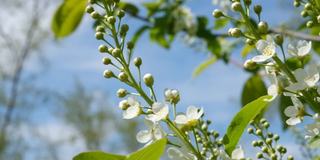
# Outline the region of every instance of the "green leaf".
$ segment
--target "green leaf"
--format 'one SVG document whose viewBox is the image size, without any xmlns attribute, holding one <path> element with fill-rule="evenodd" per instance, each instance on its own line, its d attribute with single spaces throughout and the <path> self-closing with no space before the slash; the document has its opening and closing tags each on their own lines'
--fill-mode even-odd
<svg viewBox="0 0 320 160">
<path fill-rule="evenodd" d="M 148 17 L 150 17 L 156 13 L 160 8 L 164 1 L 165 0 L 156 0 L 158 1 L 147 2 L 143 3 L 143 5 L 148 11 Z"/>
<path fill-rule="evenodd" d="M 131 42 L 135 44 L 144 32 L 148 30 L 149 28 L 150 30 L 150 27 L 145 25 L 145 26 L 140 27 L 135 33 L 132 39 L 131 38 Z"/>
<path fill-rule="evenodd" d="M 242 93 L 241 101 L 242 105 L 243 106 L 262 96 L 267 94 L 267 89 L 260 75 L 256 74 L 254 75 L 252 75 L 246 82 L 243 88 Z"/>
<path fill-rule="evenodd" d="M 64 1 L 59 7 L 55 13 L 53 18 L 52 21 L 51 27 L 54 34 L 56 38 L 63 38 L 69 35 L 75 31 L 80 23 L 83 17 L 85 11 L 86 3 L 87 5 L 87 0 L 64 0 Z"/>
<path fill-rule="evenodd" d="M 205 61 L 198 66 L 194 71 L 192 76 L 195 77 L 199 76 L 201 73 L 211 65 L 215 63 L 217 60 L 218 59 L 214 56 L 210 58 Z"/>
<path fill-rule="evenodd" d="M 220 19 L 216 19 L 214 23 L 214 29 L 217 30 L 224 28 L 229 22 L 229 19 L 225 18 L 218 18 Z"/>
<path fill-rule="evenodd" d="M 241 56 L 244 57 L 246 57 L 255 47 L 251 45 L 245 44 L 241 52 Z"/>
<path fill-rule="evenodd" d="M 164 138 L 164 139 L 159 140 L 148 146 L 139 150 L 139 151 L 133 153 L 129 155 L 126 159 L 127 160 L 160 160 L 161 156 L 162 156 L 165 149 L 167 143 L 167 139 Z"/>
<path fill-rule="evenodd" d="M 72 159 L 75 160 L 125 160 L 126 158 L 125 156 L 112 154 L 106 153 L 100 151 L 97 151 L 93 152 L 87 152 L 81 153 Z"/>
<path fill-rule="evenodd" d="M 161 156 L 162 156 L 165 149 L 166 148 L 167 140 L 168 139 L 164 138 L 159 140 L 158 140 L 151 144 L 141 149 L 126 156 L 113 154 L 109 153 L 105 153 L 100 151 L 91 152 L 87 152 L 81 153 L 72 159 L 75 160 L 160 160 Z"/>
<path fill-rule="evenodd" d="M 137 15 L 139 12 L 138 6 L 137 8 L 134 4 L 126 2 L 120 2 L 119 4 L 119 8 L 120 8 L 132 15 Z"/>
<path fill-rule="evenodd" d="M 223 141 L 225 145 L 225 151 L 230 155 L 233 150 L 234 150 L 240 139 L 244 131 L 251 120 L 252 120 L 264 110 L 269 104 L 272 97 L 270 96 L 263 96 L 259 98 L 243 107 L 235 116 L 229 125 L 227 129 L 227 131 L 223 139 Z"/>
</svg>

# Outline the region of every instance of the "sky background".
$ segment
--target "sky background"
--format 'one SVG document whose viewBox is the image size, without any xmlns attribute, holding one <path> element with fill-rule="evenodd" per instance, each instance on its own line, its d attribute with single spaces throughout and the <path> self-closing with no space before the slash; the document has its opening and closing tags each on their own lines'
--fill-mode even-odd
<svg viewBox="0 0 320 160">
<path fill-rule="evenodd" d="M 176 39 L 172 46 L 168 51 L 149 41 L 148 34 L 144 34 L 136 46 L 134 55 L 142 57 L 143 60 L 142 73 L 152 73 L 155 78 L 155 84 L 157 95 L 163 95 L 164 89 L 169 88 L 179 89 L 181 96 L 181 101 L 178 107 L 178 111 L 185 111 L 188 105 L 196 105 L 204 108 L 207 118 L 213 121 L 212 128 L 224 133 L 226 129 L 227 125 L 240 108 L 240 98 L 242 87 L 249 75 L 234 65 L 229 65 L 219 62 L 210 67 L 198 77 L 192 78 L 192 71 L 201 63 L 208 58 L 208 53 L 200 53 L 184 44 L 181 39 Z M 76 79 L 82 82 L 88 89 L 105 91 L 111 104 L 115 109 L 118 114 L 122 113 L 116 109 L 119 101 L 115 94 L 117 89 L 127 87 L 117 81 L 113 80 L 106 80 L 102 75 L 103 71 L 108 68 L 101 63 L 102 55 L 98 53 L 97 48 L 100 44 L 94 37 L 94 33 L 91 28 L 92 22 L 88 16 L 86 16 L 80 27 L 72 36 L 60 41 L 51 41 L 45 44 L 42 50 L 44 52 L 49 63 L 45 65 L 46 70 L 37 80 L 33 82 L 35 86 L 44 87 L 64 93 L 70 92 L 74 87 L 74 83 Z M 262 19 L 266 19 L 271 26 L 277 26 L 291 17 L 293 17 L 293 8 L 288 0 L 271 0 L 265 1 L 261 0 L 257 0 L 253 2 L 263 4 L 264 8 Z M 69 134 L 72 134 L 73 130 L 62 122 L 57 120 L 48 112 L 47 107 L 36 111 L 36 119 L 41 119 L 41 122 L 36 125 L 44 134 L 54 141 L 62 139 Z M 290 134 L 282 132 L 278 119 L 278 114 L 273 115 L 268 115 L 268 119 L 272 122 L 272 130 L 281 134 L 281 143 L 285 145 L 289 148 L 289 153 L 297 154 L 297 150 L 292 139 Z M 217 7 L 213 6 L 211 0 L 190 0 L 187 4 L 196 15 L 205 15 L 211 18 L 211 12 Z M 68 160 L 76 154 L 82 151 L 84 147 L 81 141 L 70 146 L 66 145 L 63 155 L 64 160 Z M 40 72 L 37 59 L 32 59 L 29 63 L 27 68 L 28 72 Z M 247 154 L 252 156 L 253 148 L 249 145 L 251 138 L 246 135 L 240 142 L 249 150 Z M 128 17 L 127 19 L 132 31 L 142 23 Z M 242 63 L 244 59 L 240 58 L 239 50 L 236 50 L 232 57 Z"/>
</svg>

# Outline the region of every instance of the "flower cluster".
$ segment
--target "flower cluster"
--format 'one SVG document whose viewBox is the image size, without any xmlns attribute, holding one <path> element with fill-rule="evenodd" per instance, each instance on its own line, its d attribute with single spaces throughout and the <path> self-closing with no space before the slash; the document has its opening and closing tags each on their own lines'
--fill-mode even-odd
<svg viewBox="0 0 320 160">
<path fill-rule="evenodd" d="M 320 2 L 316 0 L 308 0 L 304 1 L 300 0 L 294 0 L 293 6 L 294 5 L 296 7 L 303 7 L 303 9 L 300 14 L 302 18 L 309 18 L 311 19 L 306 22 L 306 27 L 311 28 L 320 23 L 320 10 L 319 12 L 320 6 Z"/>
</svg>

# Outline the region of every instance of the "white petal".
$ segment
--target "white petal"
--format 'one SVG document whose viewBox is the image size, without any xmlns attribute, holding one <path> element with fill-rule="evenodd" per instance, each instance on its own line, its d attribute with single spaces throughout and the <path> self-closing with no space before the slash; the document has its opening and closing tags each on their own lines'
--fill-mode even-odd
<svg viewBox="0 0 320 160">
<path fill-rule="evenodd" d="M 188 123 L 188 119 L 185 115 L 181 114 L 179 115 L 177 115 L 174 121 L 175 123 L 180 124 L 184 124 Z"/>
<path fill-rule="evenodd" d="M 308 76 L 307 72 L 303 69 L 300 68 L 294 71 L 295 78 L 296 76 L 297 81 L 301 83 L 302 82 L 304 82 L 304 79 L 308 77 Z"/>
<path fill-rule="evenodd" d="M 268 95 L 273 96 L 274 99 L 278 94 L 278 86 L 276 84 L 272 84 L 272 85 L 268 87 Z"/>
<path fill-rule="evenodd" d="M 297 116 L 297 115 L 299 111 L 297 107 L 293 106 L 291 106 L 287 107 L 284 111 L 285 115 L 288 117 L 293 117 Z"/>
<path fill-rule="evenodd" d="M 189 120 L 195 120 L 199 119 L 202 115 L 203 114 L 203 110 L 202 108 L 199 110 L 200 109 L 194 106 L 189 106 L 187 109 L 186 115 Z"/>
<path fill-rule="evenodd" d="M 306 84 L 304 83 L 296 83 L 292 84 L 285 88 L 285 89 L 289 91 L 294 92 L 300 91 L 306 89 Z"/>
<path fill-rule="evenodd" d="M 306 55 L 310 52 L 312 45 L 310 40 L 309 42 L 304 40 L 300 40 L 299 42 L 298 40 L 298 45 L 297 47 L 298 51 L 297 55 L 300 56 L 304 56 Z"/>
<path fill-rule="evenodd" d="M 297 45 L 295 44 L 292 43 L 288 44 L 288 53 L 294 56 L 297 56 L 298 54 L 298 50 L 295 46 Z"/>
<path fill-rule="evenodd" d="M 303 105 L 300 100 L 296 97 L 291 97 L 292 102 L 295 107 L 297 107 L 297 109 L 302 108 L 303 108 Z"/>
<path fill-rule="evenodd" d="M 139 132 L 138 133 L 136 136 L 137 141 L 141 143 L 146 143 L 152 140 L 152 134 L 150 130 L 143 130 Z"/>
<path fill-rule="evenodd" d="M 150 128 L 150 129 L 154 127 L 155 123 L 156 122 L 149 119 L 146 117 L 144 121 L 145 125 L 149 128 Z"/>
<path fill-rule="evenodd" d="M 231 155 L 232 159 L 239 160 L 244 158 L 244 152 L 240 146 L 239 148 L 238 148 L 234 150 L 233 151 Z"/>
<path fill-rule="evenodd" d="M 173 160 L 186 160 L 186 159 L 183 154 L 180 150 L 174 147 L 170 147 L 169 149 L 168 147 L 167 154 L 168 152 L 168 157 Z"/>
<path fill-rule="evenodd" d="M 131 119 L 136 117 L 140 114 L 141 108 L 136 106 L 132 106 L 130 107 L 126 110 L 123 112 L 123 118 L 126 119 Z"/>
<path fill-rule="evenodd" d="M 258 55 L 254 57 L 253 56 L 252 60 L 257 63 L 265 62 L 266 61 L 272 57 L 272 56 Z"/>
<path fill-rule="evenodd" d="M 161 127 L 157 125 L 157 127 L 156 125 L 154 129 L 153 130 L 153 137 L 157 140 L 165 137 L 165 134 Z"/>
<path fill-rule="evenodd" d="M 302 122 L 300 118 L 296 117 L 292 117 L 290 118 L 285 122 L 289 125 L 296 125 Z"/>
</svg>

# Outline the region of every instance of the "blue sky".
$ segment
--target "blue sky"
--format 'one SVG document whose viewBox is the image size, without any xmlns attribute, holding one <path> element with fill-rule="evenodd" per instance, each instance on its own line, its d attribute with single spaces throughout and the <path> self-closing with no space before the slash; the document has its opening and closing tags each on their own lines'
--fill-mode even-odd
<svg viewBox="0 0 320 160">
<path fill-rule="evenodd" d="M 207 53 L 201 53 L 189 48 L 178 39 L 173 44 L 171 49 L 167 50 L 160 47 L 156 44 L 149 41 L 146 33 L 139 42 L 135 51 L 135 55 L 143 58 L 143 64 L 142 69 L 143 73 L 152 73 L 155 78 L 156 91 L 158 95 L 162 95 L 165 88 L 173 88 L 178 89 L 181 93 L 181 102 L 178 108 L 179 111 L 184 111 L 188 105 L 194 105 L 204 107 L 207 118 L 213 121 L 213 128 L 223 133 L 233 116 L 240 109 L 240 97 L 242 86 L 249 75 L 233 65 L 229 65 L 219 62 L 209 68 L 197 78 L 192 78 L 192 71 L 202 62 L 208 58 Z M 119 100 L 115 94 L 118 88 L 125 86 L 117 81 L 104 79 L 102 73 L 107 67 L 101 64 L 102 55 L 98 53 L 97 48 L 100 44 L 94 37 L 94 33 L 90 26 L 92 22 L 87 15 L 79 29 L 70 37 L 58 42 L 50 42 L 43 48 L 50 63 L 46 72 L 37 81 L 36 85 L 57 90 L 62 93 L 71 91 L 74 86 L 74 82 L 75 78 L 79 79 L 88 89 L 106 91 L 111 104 L 116 108 Z M 286 1 L 270 0 L 266 1 L 258 0 L 255 2 L 264 4 L 263 18 L 267 18 L 271 25 L 279 25 L 283 21 L 292 16 L 292 7 L 288 5 L 278 6 Z M 211 0 L 191 0 L 188 4 L 194 13 L 204 15 L 210 16 L 212 11 L 216 7 L 211 5 Z M 41 113 L 39 119 L 43 119 L 44 127 L 48 124 L 55 126 L 63 125 L 59 121 L 46 117 L 49 115 L 45 109 L 37 111 Z M 281 143 L 292 145 L 293 142 L 288 133 L 280 133 L 284 139 Z M 278 116 L 269 116 L 269 119 L 276 124 L 272 128 L 277 132 L 281 131 L 280 126 L 276 121 Z M 81 144 L 79 148 L 69 150 L 66 159 L 70 159 L 71 156 L 81 150 Z M 128 23 L 137 26 L 142 23 L 128 18 Z M 236 52 L 233 57 L 240 62 L 244 61 Z M 33 72 L 37 68 L 31 61 L 29 70 Z M 246 135 L 241 143 L 246 144 L 250 143 L 249 139 Z M 297 152 L 294 147 L 292 153 Z M 253 147 L 248 147 L 251 151 Z"/>
</svg>

